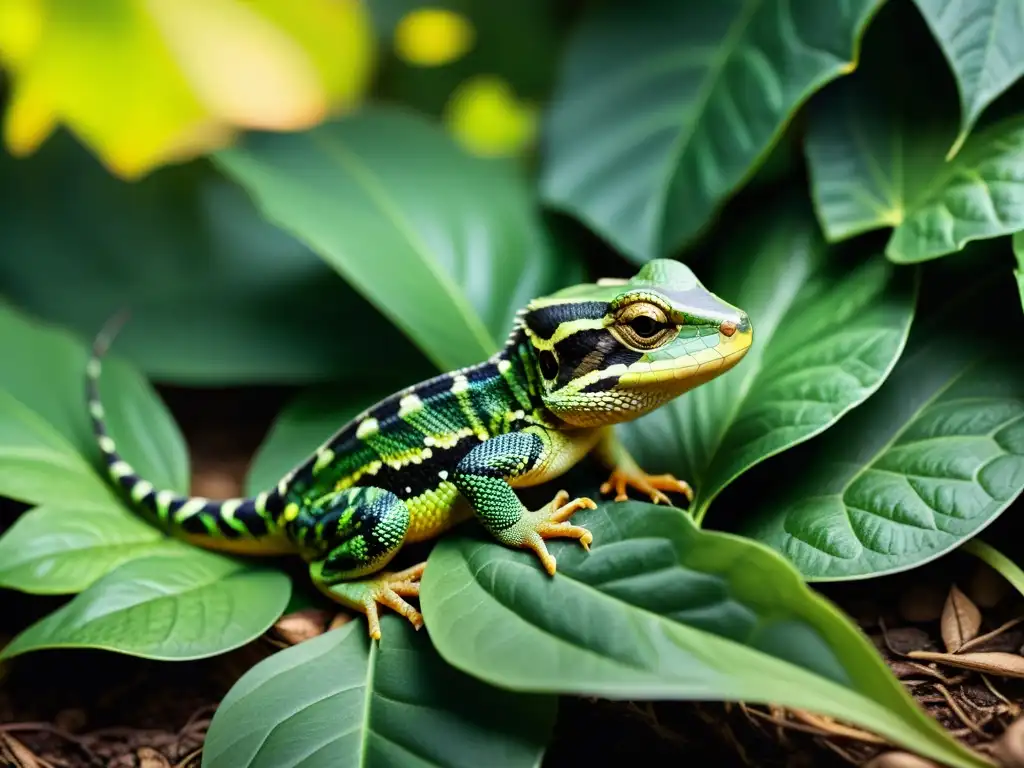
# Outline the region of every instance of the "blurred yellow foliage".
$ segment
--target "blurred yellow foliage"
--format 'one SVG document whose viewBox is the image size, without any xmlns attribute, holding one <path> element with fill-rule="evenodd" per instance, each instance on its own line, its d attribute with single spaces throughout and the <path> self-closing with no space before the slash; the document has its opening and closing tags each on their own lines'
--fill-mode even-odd
<svg viewBox="0 0 1024 768">
<path fill-rule="evenodd" d="M 298 130 L 313 126 L 331 114 L 358 104 L 369 84 L 376 53 L 372 26 L 361 0 L 0 0 L 0 63 L 13 74 L 13 91 L 4 122 L 4 141 L 14 155 L 31 153 L 62 123 L 95 151 L 110 170 L 126 178 L 138 178 L 158 165 L 204 153 L 228 144 L 237 129 Z"/>
<path fill-rule="evenodd" d="M 396 54 L 408 63 L 419 66 L 438 66 L 449 63 L 463 56 L 474 45 L 475 31 L 470 21 L 462 15 L 445 9 L 419 8 L 408 13 L 399 20 L 394 33 L 394 46 Z"/>
<path fill-rule="evenodd" d="M 454 91 L 445 107 L 444 120 L 454 135 L 469 151 L 481 156 L 502 156 L 518 154 L 534 140 L 537 123 L 537 108 L 533 105 L 521 102 L 516 97 L 510 85 L 503 79 L 488 75 L 479 75 L 466 80 Z"/>
</svg>

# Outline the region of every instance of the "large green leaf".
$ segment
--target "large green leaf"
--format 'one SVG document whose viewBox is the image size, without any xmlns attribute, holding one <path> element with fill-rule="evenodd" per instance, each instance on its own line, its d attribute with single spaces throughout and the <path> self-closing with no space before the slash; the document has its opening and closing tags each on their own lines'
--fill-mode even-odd
<svg viewBox="0 0 1024 768">
<path fill-rule="evenodd" d="M 417 633 L 403 618 L 384 616 L 380 643 L 370 643 L 363 622 L 354 622 L 276 654 L 247 672 L 225 697 L 213 719 L 204 747 L 203 768 L 278 768 L 326 766 L 333 768 L 372 768 L 376 766 L 537 766 L 557 714 L 555 697 L 518 694 L 486 686 L 448 666 L 436 655 L 425 632 Z"/>
<path fill-rule="evenodd" d="M 589 554 L 575 543 L 552 542 L 559 573 L 549 578 L 531 553 L 506 548 L 486 539 L 454 536 L 444 540 L 431 552 L 422 585 L 421 602 L 432 640 L 442 657 L 454 666 L 495 685 L 519 691 L 571 693 L 617 699 L 682 699 L 768 702 L 811 710 L 855 723 L 951 766 L 984 766 L 981 758 L 969 755 L 936 721 L 919 709 L 888 670 L 869 641 L 838 610 L 804 584 L 796 571 L 782 558 L 755 543 L 726 534 L 702 531 L 675 509 L 637 502 L 622 502 L 577 514 L 575 520 L 593 530 L 594 544 Z"/>
<path fill-rule="evenodd" d="M 84 386 L 87 355 L 84 346 L 61 329 L 31 322 L 8 305 L 0 304 L 0 344 L 9 360 L 0 373 L 0 494 L 33 503 L 51 502 L 65 504 L 82 500 L 111 503 L 112 497 L 106 481 L 89 466 L 99 459 L 89 420 Z M 181 491 L 187 487 L 188 467 L 185 445 L 171 417 L 148 382 L 133 369 L 112 356 L 105 368 L 100 389 L 107 407 L 111 431 L 123 453 L 156 484 Z"/>
<path fill-rule="evenodd" d="M 571 41 L 546 126 L 542 194 L 549 204 L 577 216 L 637 262 L 670 254 L 706 226 L 721 203 L 741 185 L 767 153 L 794 112 L 815 89 L 852 68 L 859 35 L 879 0 L 850 0 L 838 4 L 807 0 L 721 0 L 715 3 L 688 3 L 669 0 L 644 0 L 638 3 L 605 3 L 582 24 Z"/>
<path fill-rule="evenodd" d="M 114 178 L 65 134 L 59 134 L 31 159 L 16 161 L 0 154 L 0 252 L 11 256 L 0 261 L 0 288 L 12 302 L 40 317 L 71 328 L 90 339 L 110 316 L 127 306 L 132 313 L 114 348 L 156 379 L 191 384 L 223 384 L 262 381 L 289 383 L 369 379 L 383 370 L 430 373 L 433 369 L 408 341 L 310 250 L 263 219 L 243 190 L 202 161 L 162 170 L 133 185 Z M 373 357 L 373 371 L 354 363 Z M 381 347 L 392 351 L 390 356 L 373 355 Z"/>
<path fill-rule="evenodd" d="M 370 390 L 353 391 L 333 386 L 325 386 L 307 389 L 296 397 L 281 411 L 253 459 L 246 479 L 246 493 L 256 493 L 274 486 L 284 474 L 306 458 L 334 433 L 365 408 L 393 391 L 384 382 L 376 395 L 369 394 Z"/>
<path fill-rule="evenodd" d="M 38 415 L 5 391 L 0 390 L 0 495 L 28 503 L 60 502 L 65 499 L 92 501 L 98 503 L 111 500 L 111 491 L 96 474 L 91 466 L 60 433 Z"/>
<path fill-rule="evenodd" d="M 887 7 L 865 38 L 865 59 L 858 71 L 827 88 L 810 103 L 806 151 L 818 215 L 829 240 L 838 241 L 866 231 L 884 227 L 895 228 L 886 247 L 887 258 L 900 263 L 918 262 L 957 252 L 969 241 L 998 237 L 1024 227 L 1024 119 L 1016 116 L 1001 120 L 971 135 L 953 162 L 945 162 L 945 155 L 956 134 L 955 97 L 940 74 L 944 65 L 933 43 L 923 46 L 918 38 L 927 32 L 919 18 L 891 15 Z M 899 12 L 899 4 L 893 4 L 892 14 Z"/>
<path fill-rule="evenodd" d="M 694 515 L 700 522 L 714 498 L 740 474 L 765 459 L 822 432 L 873 393 L 884 380 L 901 353 L 914 312 L 917 280 L 914 271 L 898 269 L 878 256 L 848 267 L 826 249 L 812 216 L 801 207 L 779 206 L 746 223 L 715 258 L 707 283 L 718 295 L 748 311 L 754 330 L 754 345 L 738 367 L 638 420 L 619 427 L 624 443 L 648 472 L 670 471 L 695 487 Z"/>
<path fill-rule="evenodd" d="M 807 578 L 833 580 L 867 577 L 907 569 L 929 561 L 958 546 L 989 524 L 1024 490 L 1024 362 L 1012 342 L 1024 333 L 1024 320 L 1018 311 L 1005 311 L 1015 300 L 998 287 L 1008 288 L 1004 279 L 990 282 L 979 293 L 966 293 L 955 303 L 940 299 L 947 311 L 916 327 L 904 356 L 882 388 L 852 415 L 792 458 L 800 468 L 760 500 L 740 531 L 779 550 L 794 562 Z M 981 317 L 983 325 L 963 321 L 965 317 Z"/>
<path fill-rule="evenodd" d="M 514 313 L 529 299 L 563 283 L 567 267 L 552 256 L 523 178 L 514 165 L 478 159 L 463 152 L 439 127 L 403 109 L 382 107 L 368 110 L 302 134 L 251 135 L 239 146 L 217 155 L 217 162 L 251 192 L 268 217 L 312 247 L 412 339 L 437 366 L 445 370 L 477 362 L 494 353 L 511 328 Z M 373 334 L 358 323 L 343 332 Z M 369 360 L 352 363 L 372 367 Z"/>
<path fill-rule="evenodd" d="M 124 562 L 146 556 L 167 553 L 190 555 L 194 550 L 186 544 L 169 538 L 131 512 L 113 502 L 95 504 L 63 501 L 50 505 L 40 506 L 23 514 L 0 540 L 0 586 L 36 594 L 64 594 L 80 592 Z"/>
<path fill-rule="evenodd" d="M 949 154 L 954 155 L 985 108 L 1024 74 L 1024 57 L 1020 53 L 1024 48 L 1024 7 L 1019 2 L 1000 0 L 914 0 L 939 43 L 956 77 L 960 100 L 961 122 L 959 135 Z"/>
<path fill-rule="evenodd" d="M 186 660 L 215 655 L 240 646 L 260 635 L 279 617 L 289 598 L 290 582 L 285 574 L 269 569 L 261 569 L 212 553 L 196 550 L 185 556 L 163 554 L 132 560 L 115 568 L 65 605 L 23 631 L 0 652 L 0 660 L 32 651 L 57 648 L 95 648 L 159 660 Z"/>
</svg>

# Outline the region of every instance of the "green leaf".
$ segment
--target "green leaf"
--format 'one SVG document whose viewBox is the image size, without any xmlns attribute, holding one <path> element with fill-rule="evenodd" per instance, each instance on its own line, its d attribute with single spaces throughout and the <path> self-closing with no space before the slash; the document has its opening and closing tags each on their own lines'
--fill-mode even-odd
<svg viewBox="0 0 1024 768">
<path fill-rule="evenodd" d="M 97 505 L 64 501 L 50 505 L 37 507 L 22 515 L 0 540 L 0 586 L 36 594 L 67 594 L 81 592 L 107 573 L 127 561 L 157 554 L 188 554 L 195 550 L 184 543 L 170 539 L 129 511 L 113 502 Z"/>
<path fill-rule="evenodd" d="M 203 160 L 161 170 L 133 185 L 114 178 L 63 132 L 30 159 L 19 161 L 0 155 L 0 252 L 26 256 L 0 260 L 0 283 L 11 302 L 36 316 L 65 327 L 90 340 L 110 317 L 127 306 L 132 315 L 118 337 L 114 349 L 156 380 L 193 385 L 220 385 L 261 382 L 296 384 L 325 381 L 350 383 L 396 372 L 430 375 L 435 370 L 413 345 L 309 249 L 263 219 L 244 191 Z M 52 194 L 72 178 L 74 195 Z M 372 370 L 355 362 L 374 357 Z M 80 398 L 78 372 L 70 382 Z M 374 355 L 384 347 L 390 355 Z"/>
<path fill-rule="evenodd" d="M 1024 116 L 1005 120 L 969 137 L 957 157 L 944 168 L 937 168 L 928 185 L 914 201 L 895 230 L 886 248 L 887 257 L 898 263 L 913 263 L 935 258 L 962 250 L 968 242 L 1002 236 L 1024 227 Z"/>
<path fill-rule="evenodd" d="M 100 460 L 90 425 L 84 390 L 86 355 L 85 347 L 66 332 L 50 326 L 33 323 L 6 304 L 0 303 L 0 345 L 13 363 L 0 370 L 0 494 L 32 503 L 110 502 L 113 498 L 108 483 L 89 465 Z M 134 370 L 112 357 L 105 366 L 101 386 L 112 433 L 124 455 L 156 484 L 176 490 L 187 489 L 188 465 L 185 444 L 171 417 L 150 385 Z"/>
<path fill-rule="evenodd" d="M 838 5 L 809 0 L 725 0 L 715 3 L 682 3 L 669 0 L 644 0 L 638 4 L 606 3 L 581 24 L 569 46 L 546 126 L 541 192 L 548 204 L 573 214 L 637 262 L 670 254 L 705 228 L 721 204 L 745 182 L 769 151 L 798 107 L 815 89 L 852 68 L 857 41 L 879 0 L 852 0 Z"/>
<path fill-rule="evenodd" d="M 947 156 L 955 155 L 985 108 L 1024 74 L 1024 57 L 1019 56 L 1024 47 L 1024 8 L 1018 3 L 999 0 L 914 0 L 942 49 L 956 77 L 960 100 L 961 122 L 959 135 Z"/>
<path fill-rule="evenodd" d="M 111 493 L 86 460 L 52 426 L 5 391 L 0 390 L 0 495 L 28 503 L 60 502 L 65 499 L 91 501 L 96 503 L 111 500 Z"/>
<path fill-rule="evenodd" d="M 538 766 L 555 719 L 556 698 L 525 695 L 490 688 L 446 665 L 431 647 L 429 639 L 396 616 L 384 616 L 380 644 L 369 642 L 363 622 L 354 622 L 278 653 L 248 671 L 225 697 L 214 716 L 204 748 L 202 768 L 288 768 L 292 766 L 330 766 L 334 768 L 389 766 Z"/>
<path fill-rule="evenodd" d="M 1013 238 L 1013 245 L 1018 265 L 1015 274 L 1021 297 L 1022 306 L 1024 306 L 1024 232 L 1017 232 Z"/>
<path fill-rule="evenodd" d="M 898 263 L 920 262 L 960 251 L 970 241 L 998 237 L 1024 228 L 1024 117 L 1009 117 L 969 136 L 955 160 L 947 163 L 944 157 L 956 134 L 955 102 L 939 73 L 945 66 L 933 43 L 924 48 L 914 37 L 928 33 L 920 19 L 892 17 L 887 6 L 869 31 L 864 44 L 867 54 L 858 72 L 832 85 L 811 101 L 805 145 L 817 213 L 829 240 L 838 241 L 881 227 L 894 227 L 885 251 L 888 258 Z M 895 14 L 900 4 L 890 4 Z"/>
<path fill-rule="evenodd" d="M 246 481 L 246 493 L 254 494 L 272 487 L 291 469 L 304 460 L 334 433 L 368 406 L 399 388 L 388 389 L 385 383 L 376 395 L 368 394 L 368 390 L 349 391 L 336 386 L 309 388 L 293 399 L 279 414 L 252 461 Z"/>
<path fill-rule="evenodd" d="M 425 119 L 398 108 L 374 108 L 303 134 L 251 135 L 239 146 L 217 155 L 217 163 L 251 192 L 267 217 L 308 244 L 411 338 L 440 369 L 447 370 L 481 361 L 496 351 L 510 330 L 514 314 L 526 301 L 561 283 L 560 264 L 552 256 L 522 175 L 512 164 L 484 160 L 466 155 L 440 128 Z M 359 323 L 343 332 L 363 333 Z"/>
<path fill-rule="evenodd" d="M 792 204 L 776 206 L 745 224 L 715 258 L 707 282 L 713 291 L 748 312 L 754 329 L 754 346 L 738 368 L 697 388 L 648 415 L 618 428 L 623 441 L 647 472 L 673 472 L 693 485 L 697 494 L 691 508 L 697 521 L 702 520 L 714 498 L 735 478 L 758 463 L 821 432 L 870 396 L 882 383 L 903 350 L 914 312 L 917 283 L 915 271 L 898 269 L 879 257 L 846 267 L 827 251 L 812 216 L 801 207 Z"/>
<path fill-rule="evenodd" d="M 284 573 L 262 569 L 215 554 L 196 549 L 182 556 L 164 554 L 132 560 L 115 568 L 59 609 L 27 628 L 0 652 L 0 659 L 8 659 L 26 652 L 57 648 L 94 648 L 159 660 L 188 660 L 216 655 L 246 644 L 272 625 L 288 602 L 290 583 Z"/>
<path fill-rule="evenodd" d="M 1024 570 L 994 547 L 975 537 L 964 544 L 963 550 L 977 557 L 1003 576 L 1017 591 L 1024 595 Z"/>
<path fill-rule="evenodd" d="M 781 551 L 810 579 L 835 580 L 875 576 L 919 566 L 955 548 L 990 524 L 1024 489 L 1024 359 L 1011 351 L 1010 340 L 1024 333 L 1020 312 L 1005 320 L 999 309 L 1012 302 L 990 282 L 979 293 L 963 292 L 959 301 L 951 304 L 946 296 L 938 299 L 946 311 L 915 327 L 906 351 L 887 382 L 866 403 L 795 457 L 800 471 L 760 500 L 753 514 L 740 531 Z M 984 328 L 962 321 L 963 317 L 975 315 L 983 306 Z"/>
<path fill-rule="evenodd" d="M 431 553 L 422 583 L 421 602 L 434 645 L 445 661 L 485 681 L 511 690 L 597 696 L 614 699 L 770 702 L 832 715 L 883 735 L 904 746 L 952 766 L 983 766 L 920 708 L 890 673 L 869 641 L 840 612 L 801 581 L 798 573 L 782 558 L 755 543 L 727 534 L 703 531 L 678 510 L 637 502 L 609 504 L 573 518 L 594 532 L 594 544 L 589 555 L 575 543 L 551 542 L 559 571 L 552 579 L 539 567 L 534 554 L 508 548 L 485 539 L 454 536 L 442 540 Z"/>
</svg>

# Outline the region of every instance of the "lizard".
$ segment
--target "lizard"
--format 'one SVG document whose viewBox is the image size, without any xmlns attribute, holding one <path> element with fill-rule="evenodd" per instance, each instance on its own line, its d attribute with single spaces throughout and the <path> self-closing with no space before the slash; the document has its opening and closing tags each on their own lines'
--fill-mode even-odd
<svg viewBox="0 0 1024 768">
<path fill-rule="evenodd" d="M 671 503 L 666 490 L 693 500 L 692 486 L 670 474 L 651 475 L 643 471 L 614 433 L 613 425 L 637 418 L 731 369 L 746 355 L 754 336 L 748 315 L 708 290 L 687 265 L 672 259 L 654 259 L 628 279 L 605 279 L 571 286 L 533 300 L 518 311 L 503 347 L 484 362 L 441 374 L 398 391 L 357 415 L 268 489 L 251 497 L 213 500 L 156 488 L 123 459 L 107 429 L 99 388 L 103 359 L 117 331 L 108 324 L 95 339 L 86 370 L 87 406 L 109 479 L 135 510 L 166 533 L 201 547 L 239 555 L 299 555 L 307 562 L 312 583 L 335 602 L 366 615 L 370 637 L 380 639 L 378 606 L 388 606 L 420 629 L 424 618 L 405 598 L 417 596 L 426 562 L 395 572 L 384 570 L 404 545 L 433 539 L 473 516 L 501 544 L 534 552 L 548 575 L 556 574 L 556 562 L 544 542 L 553 538 L 575 539 L 589 552 L 592 532 L 570 520 L 576 511 L 597 506 L 589 497 L 572 498 L 562 489 L 542 508 L 528 511 L 514 490 L 553 481 L 591 453 L 611 471 L 600 492 L 626 501 L 628 488 L 647 495 L 655 503 Z"/>
</svg>

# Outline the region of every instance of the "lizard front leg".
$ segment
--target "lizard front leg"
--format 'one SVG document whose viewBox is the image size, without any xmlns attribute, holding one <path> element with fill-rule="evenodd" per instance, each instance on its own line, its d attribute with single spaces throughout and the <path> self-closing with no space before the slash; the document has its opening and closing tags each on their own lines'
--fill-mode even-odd
<svg viewBox="0 0 1024 768">
<path fill-rule="evenodd" d="M 670 474 L 650 475 L 641 468 L 618 439 L 611 427 L 604 427 L 600 438 L 595 449 L 595 456 L 612 471 L 610 477 L 600 488 L 602 495 L 615 491 L 615 501 L 624 501 L 628 499 L 626 488 L 631 487 L 649 496 L 654 503 L 663 503 L 671 505 L 671 501 L 662 491 L 676 492 L 685 496 L 688 502 L 693 502 L 694 494 L 690 484 Z"/>
<path fill-rule="evenodd" d="M 570 501 L 568 493 L 560 491 L 550 503 L 536 511 L 527 510 L 511 487 L 510 482 L 544 474 L 545 468 L 557 461 L 555 441 L 535 432 L 525 431 L 499 435 L 476 446 L 461 460 L 453 474 L 453 482 L 469 503 L 480 522 L 498 541 L 508 546 L 529 549 L 536 553 L 546 571 L 553 576 L 556 570 L 555 558 L 548 551 L 543 539 L 556 537 L 577 539 L 588 550 L 593 535 L 584 528 L 566 522 L 578 509 L 592 509 L 597 506 L 590 498 L 577 498 Z"/>
<path fill-rule="evenodd" d="M 397 573 L 389 573 L 381 571 L 400 550 L 409 526 L 409 510 L 399 497 L 386 490 L 374 487 L 355 487 L 329 494 L 304 508 L 294 507 L 290 514 L 286 507 L 287 532 L 305 554 L 314 585 L 334 601 L 367 615 L 369 633 L 372 638 L 380 639 L 378 605 L 385 605 L 406 618 L 418 629 L 423 625 L 423 616 L 402 598 L 419 595 L 419 582 L 426 563 L 422 563 Z"/>
</svg>

